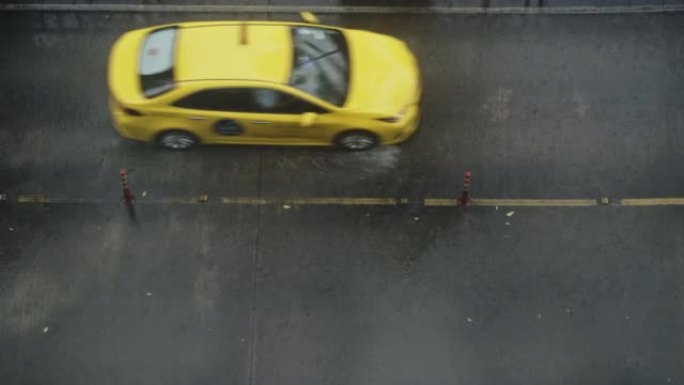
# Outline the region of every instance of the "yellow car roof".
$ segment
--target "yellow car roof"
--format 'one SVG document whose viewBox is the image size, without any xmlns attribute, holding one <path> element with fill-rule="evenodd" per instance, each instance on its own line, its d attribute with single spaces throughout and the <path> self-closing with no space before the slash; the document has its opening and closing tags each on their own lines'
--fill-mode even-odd
<svg viewBox="0 0 684 385">
<path fill-rule="evenodd" d="M 226 80 L 230 79 L 241 80 L 254 80 L 286 83 L 290 75 L 293 59 L 292 39 L 289 26 L 283 25 L 240 23 L 232 24 L 214 24 L 206 25 L 180 26 L 177 43 L 175 76 L 177 81 L 200 80 Z"/>
</svg>

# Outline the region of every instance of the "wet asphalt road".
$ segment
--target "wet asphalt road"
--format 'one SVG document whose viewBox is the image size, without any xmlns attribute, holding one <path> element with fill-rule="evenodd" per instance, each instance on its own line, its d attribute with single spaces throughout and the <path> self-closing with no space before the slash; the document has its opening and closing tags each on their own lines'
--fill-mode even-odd
<svg viewBox="0 0 684 385">
<path fill-rule="evenodd" d="M 191 15 L 0 13 L 0 190 L 11 199 L 21 194 L 45 194 L 53 197 L 103 199 L 111 204 L 31 205 L 4 202 L 0 209 L 0 379 L 9 384 L 292 384 L 313 383 L 336 384 L 684 384 L 684 280 L 684 212 L 681 207 L 495 208 L 349 207 L 257 207 L 220 205 L 140 204 L 133 224 L 119 204 L 118 167 L 130 167 L 132 187 L 150 199 L 196 195 L 270 197 L 319 196 L 350 197 L 457 197 L 462 170 L 474 170 L 473 194 L 489 198 L 684 197 L 684 14 L 527 16 L 323 16 L 322 22 L 389 33 L 407 41 L 422 63 L 425 92 L 423 125 L 414 138 L 404 145 L 351 154 L 331 149 L 217 146 L 177 154 L 119 140 L 109 125 L 105 71 L 108 48 L 119 34 L 131 28 L 176 20 L 232 18 L 236 15 Z M 239 15 L 262 20 L 265 15 Z"/>
<path fill-rule="evenodd" d="M 152 205 L 139 207 L 139 224 L 132 227 L 119 205 L 92 206 L 22 206 L 3 210 L 15 230 L 1 233 L 6 246 L 2 269 L 0 375 L 12 384 L 220 384 L 290 384 L 313 383 L 354 384 L 533 384 L 682 384 L 684 351 L 682 293 L 683 209 L 643 208 L 519 209 L 509 218 L 504 210 L 476 208 L 465 214 L 455 208 L 426 210 L 418 214 L 395 208 L 259 208 L 187 205 L 171 207 Z"/>
<path fill-rule="evenodd" d="M 330 149 L 233 147 L 206 148 L 186 154 L 175 154 L 121 142 L 110 127 L 106 103 L 106 63 L 109 46 L 119 34 L 133 27 L 184 19 L 220 18 L 224 15 L 134 15 L 2 14 L 2 85 L 0 120 L 6 124 L 0 135 L 3 154 L 0 175 L 9 182 L 9 193 L 46 193 L 54 195 L 98 197 L 117 195 L 115 174 L 121 165 L 135 170 L 135 182 L 155 196 L 195 195 L 203 192 L 221 196 L 376 196 L 449 197 L 458 192 L 462 171 L 470 168 L 475 175 L 474 192 L 482 198 L 541 198 L 650 197 L 683 196 L 684 132 L 684 48 L 684 15 L 452 16 L 326 16 L 324 22 L 351 27 L 362 27 L 399 36 L 411 45 L 423 66 L 425 95 L 423 126 L 405 145 L 352 155 Z"/>
</svg>

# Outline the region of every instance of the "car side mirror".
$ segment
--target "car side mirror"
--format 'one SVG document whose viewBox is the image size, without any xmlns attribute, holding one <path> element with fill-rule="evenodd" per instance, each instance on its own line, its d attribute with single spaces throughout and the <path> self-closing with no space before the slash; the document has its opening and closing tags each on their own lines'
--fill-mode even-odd
<svg viewBox="0 0 684 385">
<path fill-rule="evenodd" d="M 312 12 L 307 11 L 303 11 L 299 13 L 302 20 L 308 23 L 314 24 L 318 24 L 320 23 L 318 19 Z"/>
<path fill-rule="evenodd" d="M 311 127 L 316 122 L 318 115 L 318 114 L 310 112 L 306 113 L 305 113 L 301 115 L 300 125 L 303 127 Z"/>
</svg>

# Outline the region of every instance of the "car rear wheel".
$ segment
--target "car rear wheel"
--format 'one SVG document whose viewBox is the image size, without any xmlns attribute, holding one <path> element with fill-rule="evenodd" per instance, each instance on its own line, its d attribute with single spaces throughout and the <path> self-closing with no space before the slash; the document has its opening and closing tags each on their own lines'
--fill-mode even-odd
<svg viewBox="0 0 684 385">
<path fill-rule="evenodd" d="M 158 143 L 163 147 L 167 149 L 178 151 L 187 150 L 191 148 L 197 144 L 197 139 L 193 135 L 183 131 L 177 130 L 162 133 L 158 138 Z"/>
<path fill-rule="evenodd" d="M 373 135 L 369 133 L 362 131 L 353 131 L 351 132 L 343 133 L 337 138 L 336 143 L 339 147 L 349 150 L 354 151 L 360 151 L 369 149 L 375 147 L 378 143 L 377 138 Z"/>
</svg>

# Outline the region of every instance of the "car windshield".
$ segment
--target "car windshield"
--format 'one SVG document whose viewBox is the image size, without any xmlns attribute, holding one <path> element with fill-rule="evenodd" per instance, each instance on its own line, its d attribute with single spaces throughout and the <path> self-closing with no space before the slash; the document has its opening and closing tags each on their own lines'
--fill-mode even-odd
<svg viewBox="0 0 684 385">
<path fill-rule="evenodd" d="M 289 84 L 296 88 L 337 106 L 343 105 L 347 97 L 349 77 L 349 61 L 346 41 L 342 33 L 336 30 L 313 27 L 294 27 L 292 31 L 294 51 L 294 64 Z"/>
</svg>

